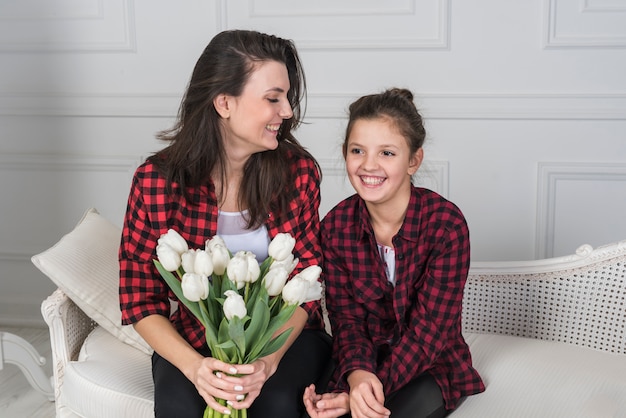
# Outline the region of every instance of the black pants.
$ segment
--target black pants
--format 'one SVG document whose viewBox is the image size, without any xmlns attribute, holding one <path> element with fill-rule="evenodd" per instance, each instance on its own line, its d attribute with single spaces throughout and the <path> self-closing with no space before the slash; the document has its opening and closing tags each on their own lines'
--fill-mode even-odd
<svg viewBox="0 0 626 418">
<path fill-rule="evenodd" d="M 414 379 L 405 386 L 389 396 L 384 405 L 392 412 L 392 418 L 439 418 L 444 417 L 450 412 L 446 410 L 441 390 L 432 376 L 428 373 L 424 373 Z"/>
<path fill-rule="evenodd" d="M 332 371 L 331 352 L 331 339 L 324 331 L 303 330 L 296 340 L 283 357 L 276 372 L 265 384 L 259 396 L 248 410 L 248 418 L 298 418 L 306 415 L 302 399 L 304 388 L 312 383 L 325 388 Z M 173 365 L 154 352 L 152 359 L 153 376 L 155 388 L 154 401 L 156 418 L 201 418 L 207 405 L 192 383 Z M 206 351 L 203 355 L 210 355 Z"/>
<path fill-rule="evenodd" d="M 450 411 L 446 410 L 441 390 L 432 376 L 428 373 L 424 373 L 411 381 L 407 385 L 390 395 L 386 398 L 385 405 L 391 412 L 391 418 L 442 418 L 448 415 Z M 347 414 L 340 418 L 350 418 L 350 414 Z"/>
</svg>

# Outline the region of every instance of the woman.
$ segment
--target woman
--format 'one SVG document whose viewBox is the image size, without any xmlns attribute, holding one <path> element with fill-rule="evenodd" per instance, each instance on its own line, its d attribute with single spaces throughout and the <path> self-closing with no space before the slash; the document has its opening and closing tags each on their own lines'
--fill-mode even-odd
<svg viewBox="0 0 626 418">
<path fill-rule="evenodd" d="M 404 89 L 392 89 L 382 93 L 363 97 L 352 104 L 343 149 L 348 177 L 357 193 L 340 203 L 326 215 L 320 227 L 327 295 L 327 305 L 334 339 L 333 356 L 337 364 L 328 394 L 317 395 L 313 384 L 305 390 L 304 399 L 309 414 L 315 418 L 337 417 L 349 413 L 354 417 L 380 418 L 391 415 L 395 418 L 443 417 L 456 407 L 461 398 L 485 390 L 481 378 L 472 366 L 469 349 L 461 334 L 461 303 L 470 260 L 469 232 L 463 215 L 456 206 L 433 191 L 413 186 L 411 180 L 422 162 L 425 133 L 421 117 L 414 105 L 412 92 Z"/>
<path fill-rule="evenodd" d="M 291 132 L 301 121 L 301 100 L 305 94 L 305 79 L 296 49 L 291 41 L 252 31 L 224 31 L 213 38 L 196 63 L 174 127 L 161 133 L 158 138 L 169 142 L 168 146 L 151 157 L 136 170 L 132 183 L 120 246 L 120 302 L 123 324 L 132 324 L 141 336 L 154 348 L 153 373 L 155 388 L 155 416 L 160 417 L 200 417 L 207 405 L 219 411 L 225 409 L 215 399 L 224 399 L 234 409 L 248 408 L 250 417 L 297 417 L 304 412 L 301 398 L 302 390 L 312 380 L 317 381 L 329 361 L 330 343 L 324 331 L 319 301 L 301 305 L 284 328 L 294 328 L 286 344 L 276 353 L 247 365 L 229 365 L 212 358 L 206 344 L 204 330 L 198 320 L 181 303 L 170 317 L 172 294 L 153 266 L 157 239 L 171 228 L 179 232 L 192 248 L 202 248 L 206 240 L 217 234 L 225 240 L 231 252 L 246 250 L 254 252 L 259 260 L 266 259 L 268 242 L 280 232 L 289 233 L 297 240 L 293 255 L 300 260 L 294 273 L 310 265 L 321 265 L 322 259 L 318 241 L 319 225 L 319 167 L 313 157 L 300 145 Z"/>
</svg>

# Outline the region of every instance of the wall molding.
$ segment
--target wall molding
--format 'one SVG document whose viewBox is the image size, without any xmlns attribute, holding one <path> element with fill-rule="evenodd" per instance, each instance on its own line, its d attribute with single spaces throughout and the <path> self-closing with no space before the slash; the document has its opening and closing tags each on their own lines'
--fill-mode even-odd
<svg viewBox="0 0 626 418">
<path fill-rule="evenodd" d="M 252 26 L 262 30 L 266 27 L 284 26 L 284 31 L 288 32 L 294 19 L 305 18 L 309 19 L 309 24 L 305 26 L 291 26 L 292 34 L 288 36 L 294 40 L 299 50 L 345 50 L 408 49 L 412 50 L 429 49 L 449 49 L 450 35 L 450 0 L 429 0 L 436 10 L 435 15 L 430 22 L 436 22 L 436 29 L 426 34 L 411 34 L 411 36 L 401 33 L 400 29 L 415 31 L 424 27 L 418 20 L 430 10 L 417 0 L 405 0 L 402 4 L 397 1 L 384 3 L 376 2 L 358 2 L 358 6 L 350 7 L 347 2 L 339 3 L 330 1 L 310 3 L 303 3 L 297 10 L 292 2 L 281 0 L 292 7 L 288 10 L 281 6 L 281 1 L 275 0 L 273 5 L 266 1 L 264 6 L 258 1 L 247 1 L 247 9 L 244 9 L 238 4 L 222 0 L 217 5 L 219 31 L 235 27 Z M 405 27 L 398 26 L 398 33 L 390 33 L 386 30 L 377 34 L 375 25 L 371 25 L 381 14 L 412 18 L 413 22 Z M 325 38 L 305 34 L 305 29 L 310 26 L 310 20 L 318 17 L 339 19 L 339 24 L 328 26 L 324 32 Z M 344 18 L 351 18 L 352 35 L 344 37 L 345 31 L 333 35 L 332 28 L 342 26 L 340 20 Z M 240 11 L 234 7 L 240 6 Z"/>
<path fill-rule="evenodd" d="M 132 52 L 136 51 L 136 36 L 134 0 L 101 0 L 81 1 L 79 9 L 76 2 L 51 1 L 31 0 L 27 2 L 12 2 L 0 10 L 0 52 L 41 52 L 64 53 Z"/>
<path fill-rule="evenodd" d="M 577 163 L 539 162 L 538 167 L 536 240 L 535 258 L 540 259 L 549 258 L 554 256 L 556 228 L 557 200 L 557 193 L 559 185 L 563 182 L 590 181 L 622 181 L 626 183 L 626 164 L 604 163 Z"/>
<path fill-rule="evenodd" d="M 626 11 L 626 3 L 622 0 L 582 0 L 581 13 L 590 12 L 598 12 L 619 11 L 623 12 Z"/>
<path fill-rule="evenodd" d="M 525 94 L 519 93 L 485 94 L 424 93 L 416 96 L 416 104 L 426 119 L 470 119 L 474 120 L 495 119 L 522 120 L 626 120 L 626 93 L 595 94 L 591 93 L 553 94 Z M 101 94 L 97 93 L 76 95 L 62 94 L 53 94 L 43 95 L 24 93 L 0 93 L 0 116 L 52 116 L 75 117 L 144 117 L 175 118 L 181 99 L 181 94 Z M 325 93 L 309 93 L 306 114 L 307 119 L 346 119 L 348 104 L 361 95 L 360 93 Z"/>
<path fill-rule="evenodd" d="M 622 13 L 626 10 L 626 6 L 623 1 L 599 0 L 589 0 L 562 2 L 555 0 L 544 0 L 544 49 L 561 48 L 626 48 L 626 14 Z"/>
<path fill-rule="evenodd" d="M 76 156 L 52 154 L 8 153 L 0 153 L 0 171 L 26 171 L 33 172 L 42 171 L 77 171 L 100 172 L 111 172 L 128 173 L 132 174 L 141 161 L 137 158 L 133 157 L 82 156 Z"/>
<path fill-rule="evenodd" d="M 41 327 L 46 325 L 41 315 L 41 304 L 44 298 L 30 297 L 18 297 L 11 295 L 8 299 L 0 298 L 0 325 L 19 327 L 21 326 L 28 327 Z"/>
</svg>

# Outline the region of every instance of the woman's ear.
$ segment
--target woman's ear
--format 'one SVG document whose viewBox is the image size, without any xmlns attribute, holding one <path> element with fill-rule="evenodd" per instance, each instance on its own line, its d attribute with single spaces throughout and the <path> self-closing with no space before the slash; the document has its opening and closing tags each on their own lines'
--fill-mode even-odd
<svg viewBox="0 0 626 418">
<path fill-rule="evenodd" d="M 412 156 L 410 159 L 409 164 L 408 174 L 411 175 L 415 174 L 415 173 L 419 168 L 420 167 L 423 160 L 424 153 L 423 152 L 423 148 L 420 147 Z"/>
<path fill-rule="evenodd" d="M 213 103 L 216 110 L 221 117 L 225 119 L 228 119 L 230 115 L 229 97 L 225 94 L 220 94 L 214 98 Z"/>
</svg>

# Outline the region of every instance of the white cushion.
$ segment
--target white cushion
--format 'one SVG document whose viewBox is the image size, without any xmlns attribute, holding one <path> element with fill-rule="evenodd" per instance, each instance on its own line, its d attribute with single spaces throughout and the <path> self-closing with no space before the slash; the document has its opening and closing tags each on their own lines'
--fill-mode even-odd
<svg viewBox="0 0 626 418">
<path fill-rule="evenodd" d="M 87 338 L 82 346 L 78 361 L 69 362 L 66 367 L 60 401 L 76 415 L 93 418 L 115 418 L 124 417 L 143 418 L 154 417 L 153 406 L 153 395 L 154 389 L 151 371 L 151 357 L 145 353 L 121 342 L 101 327 L 96 327 Z"/>
<path fill-rule="evenodd" d="M 451 418 L 495 418 L 510 417 L 593 418 L 626 417 L 626 356 L 599 351 L 567 344 L 527 338 L 488 334 L 466 334 L 465 338 L 470 347 L 474 365 L 483 378 L 487 391 L 466 398 L 457 410 L 451 414 Z"/>
<path fill-rule="evenodd" d="M 32 262 L 45 274 L 83 311 L 99 325 L 122 341 L 150 354 L 152 350 L 148 345 L 131 326 L 122 326 L 119 304 L 119 269 L 118 252 L 122 230 L 108 221 L 92 208 L 87 211 L 74 229 L 62 238 L 54 246 L 43 252 L 32 257 Z"/>
</svg>

